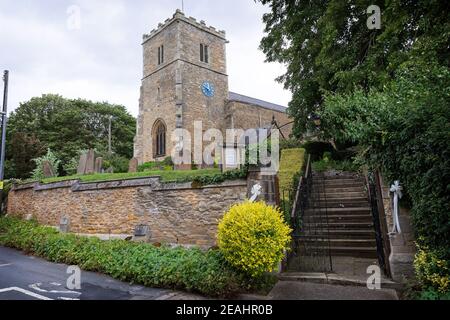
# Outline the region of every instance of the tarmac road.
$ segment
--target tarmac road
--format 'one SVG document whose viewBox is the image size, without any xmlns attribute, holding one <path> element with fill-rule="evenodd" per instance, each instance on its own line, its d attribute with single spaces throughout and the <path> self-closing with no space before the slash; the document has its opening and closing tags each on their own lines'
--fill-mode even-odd
<svg viewBox="0 0 450 320">
<path fill-rule="evenodd" d="M 0 247 L 0 300 L 174 300 L 201 299 L 196 296 L 169 290 L 150 288 L 137 285 L 132 285 L 116 280 L 104 275 L 91 272 L 81 271 L 81 290 L 75 289 L 71 290 L 67 288 L 67 283 L 68 279 L 74 272 L 67 273 L 69 266 L 62 264 L 51 263 L 39 258 L 28 256 L 18 251 L 7 248 Z"/>
</svg>

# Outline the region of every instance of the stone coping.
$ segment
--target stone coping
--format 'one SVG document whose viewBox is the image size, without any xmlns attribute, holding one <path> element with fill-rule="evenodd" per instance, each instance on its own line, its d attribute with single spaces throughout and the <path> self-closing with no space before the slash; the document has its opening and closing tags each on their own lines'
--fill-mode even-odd
<svg viewBox="0 0 450 320">
<path fill-rule="evenodd" d="M 232 180 L 226 181 L 220 184 L 214 185 L 206 185 L 197 187 L 193 186 L 193 182 L 181 183 L 172 182 L 162 183 L 160 187 L 160 188 L 155 189 L 154 191 L 160 191 L 177 190 L 200 189 L 208 189 L 226 187 L 230 187 L 247 186 L 247 182 L 248 181 L 240 179 L 242 180 Z"/>
<path fill-rule="evenodd" d="M 79 180 L 70 180 L 52 183 L 44 184 L 38 182 L 34 182 L 22 185 L 18 184 L 14 184 L 11 191 L 18 191 L 32 189 L 35 191 L 43 191 L 66 188 L 70 188 L 72 192 L 76 192 L 100 190 L 121 188 L 142 187 L 150 187 L 157 191 L 179 190 L 198 189 L 204 189 L 225 187 L 246 186 L 247 184 L 246 180 L 241 179 L 226 181 L 220 184 L 195 187 L 192 182 L 161 182 L 161 177 L 157 176 L 152 177 L 138 178 L 92 182 L 82 182 Z"/>
</svg>

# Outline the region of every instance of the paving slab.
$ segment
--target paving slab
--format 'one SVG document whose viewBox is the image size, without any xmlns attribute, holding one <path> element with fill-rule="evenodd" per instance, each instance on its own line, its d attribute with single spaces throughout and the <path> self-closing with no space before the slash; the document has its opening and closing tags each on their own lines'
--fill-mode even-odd
<svg viewBox="0 0 450 320">
<path fill-rule="evenodd" d="M 391 289 L 371 290 L 367 288 L 354 286 L 347 286 L 324 284 L 294 281 L 279 281 L 268 295 L 268 300 L 399 300 L 395 290 Z"/>
</svg>

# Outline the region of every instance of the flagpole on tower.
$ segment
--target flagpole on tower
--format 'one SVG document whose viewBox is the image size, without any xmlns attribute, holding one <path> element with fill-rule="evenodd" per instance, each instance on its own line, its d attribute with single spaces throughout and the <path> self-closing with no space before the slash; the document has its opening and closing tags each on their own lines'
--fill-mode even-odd
<svg viewBox="0 0 450 320">
<path fill-rule="evenodd" d="M 182 12 L 184 12 L 184 0 L 181 0 L 182 4 Z"/>
</svg>

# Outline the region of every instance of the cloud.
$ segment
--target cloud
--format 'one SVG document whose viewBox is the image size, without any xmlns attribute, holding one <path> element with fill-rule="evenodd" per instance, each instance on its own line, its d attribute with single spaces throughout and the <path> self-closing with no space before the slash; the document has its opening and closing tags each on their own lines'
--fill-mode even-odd
<svg viewBox="0 0 450 320">
<path fill-rule="evenodd" d="M 71 98 L 82 98 L 125 105 L 131 114 L 137 116 L 140 83 L 142 76 L 142 50 L 141 46 L 142 34 L 147 33 L 173 14 L 177 8 L 181 7 L 181 0 L 160 1 L 90 0 L 56 1 L 46 0 L 38 1 L 20 1 L 0 0 L 0 69 L 10 69 L 10 79 L 9 110 L 13 110 L 22 102 L 46 93 L 56 93 Z M 230 42 L 227 48 L 227 59 L 230 90 L 273 102 L 287 105 L 292 95 L 283 89 L 282 85 L 275 82 L 275 78 L 284 72 L 284 68 L 277 64 L 264 63 L 265 56 L 258 48 L 263 32 L 262 15 L 267 9 L 252 1 L 232 0 L 184 0 L 186 15 L 195 17 L 199 20 L 205 20 L 208 24 L 227 31 L 227 36 Z M 67 23 L 71 16 L 67 9 L 74 5 L 80 8 L 80 29 L 74 30 L 69 29 Z"/>
</svg>

